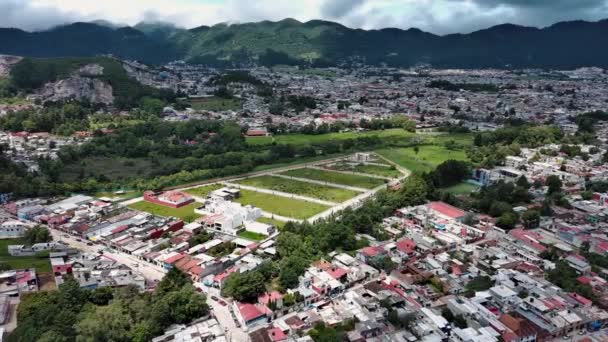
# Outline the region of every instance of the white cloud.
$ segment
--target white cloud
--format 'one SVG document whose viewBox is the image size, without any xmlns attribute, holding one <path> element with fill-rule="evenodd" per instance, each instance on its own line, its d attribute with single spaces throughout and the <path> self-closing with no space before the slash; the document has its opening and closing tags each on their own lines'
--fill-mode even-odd
<svg viewBox="0 0 608 342">
<path fill-rule="evenodd" d="M 583 19 L 596 20 L 608 16 L 608 0 L 287 0 L 105 0 L 101 1 L 87 0 L 0 0 L 0 25 L 6 27 L 18 27 L 31 30 L 42 29 L 72 21 L 89 21 L 99 19 L 132 25 L 145 19 L 168 21 L 180 26 L 189 28 L 204 25 L 211 25 L 221 22 L 245 22 L 265 20 L 278 20 L 289 17 L 304 21 L 315 19 L 335 20 L 352 27 L 373 28 L 393 27 L 406 28 L 415 27 L 435 33 L 467 32 L 507 22 L 535 26 L 545 26 L 559 20 Z"/>
</svg>

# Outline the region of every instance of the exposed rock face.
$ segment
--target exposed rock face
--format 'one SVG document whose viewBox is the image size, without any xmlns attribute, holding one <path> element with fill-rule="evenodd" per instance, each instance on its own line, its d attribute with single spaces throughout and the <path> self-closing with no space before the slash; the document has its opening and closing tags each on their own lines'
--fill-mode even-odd
<svg viewBox="0 0 608 342">
<path fill-rule="evenodd" d="M 103 67 L 97 64 L 90 64 L 82 67 L 68 78 L 54 82 L 47 83 L 39 90 L 38 94 L 43 102 L 55 102 L 73 99 L 81 101 L 85 100 L 91 103 L 110 105 L 114 102 L 113 90 L 110 85 L 94 77 L 103 75 Z"/>
<path fill-rule="evenodd" d="M 0 77 L 5 77 L 9 76 L 10 71 L 13 65 L 17 63 L 22 60 L 22 57 L 13 56 L 7 55 L 0 55 Z"/>
</svg>

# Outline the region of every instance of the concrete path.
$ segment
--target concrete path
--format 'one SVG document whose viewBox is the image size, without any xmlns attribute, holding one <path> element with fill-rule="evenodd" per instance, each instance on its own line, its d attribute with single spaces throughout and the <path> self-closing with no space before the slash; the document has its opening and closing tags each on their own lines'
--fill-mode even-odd
<svg viewBox="0 0 608 342">
<path fill-rule="evenodd" d="M 277 174 L 273 174 L 272 176 L 280 177 L 282 178 L 299 181 L 306 182 L 313 184 L 323 185 L 350 190 L 358 192 L 366 192 L 371 190 L 369 189 L 361 188 L 359 187 L 355 187 L 339 184 L 322 181 L 314 180 L 305 178 L 295 177 L 285 175 Z"/>
<path fill-rule="evenodd" d="M 374 166 L 387 167 L 387 168 L 391 166 L 383 163 L 373 162 L 363 162 L 364 165 L 370 165 Z"/>
<path fill-rule="evenodd" d="M 387 177 L 371 174 L 363 173 L 352 171 L 342 170 L 326 169 L 321 167 L 313 166 L 308 168 L 314 169 L 331 172 L 346 174 L 371 178 L 386 180 L 393 180 L 394 178 Z"/>
<path fill-rule="evenodd" d="M 298 195 L 284 192 L 255 187 L 251 186 L 243 185 L 235 183 L 225 182 L 224 184 L 231 187 L 243 189 L 252 191 L 274 195 L 284 197 L 315 203 L 328 206 L 334 206 L 338 204 L 338 203 L 327 201 L 322 200 L 305 196 Z"/>
<path fill-rule="evenodd" d="M 396 169 L 400 171 L 403 175 L 404 176 L 397 178 L 400 180 L 407 178 L 411 173 L 411 171 L 403 167 L 389 159 L 385 157 L 378 153 L 376 153 L 377 156 L 385 161 L 391 165 L 395 166 Z"/>
<path fill-rule="evenodd" d="M 136 198 L 135 198 L 119 202 L 116 203 L 120 204 L 124 206 L 127 206 L 138 202 L 143 201 L 143 197 L 138 197 Z"/>
</svg>

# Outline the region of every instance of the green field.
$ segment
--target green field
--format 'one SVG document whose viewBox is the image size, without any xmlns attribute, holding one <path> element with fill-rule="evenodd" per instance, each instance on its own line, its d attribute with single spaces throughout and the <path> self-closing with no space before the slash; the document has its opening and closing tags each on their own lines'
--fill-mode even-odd
<svg viewBox="0 0 608 342">
<path fill-rule="evenodd" d="M 355 172 L 392 178 L 396 178 L 402 175 L 398 170 L 389 166 L 369 165 L 363 164 L 359 164 L 353 165 L 352 163 L 348 163 L 337 163 L 332 165 L 328 165 L 328 169 L 343 171 L 351 171 Z"/>
<path fill-rule="evenodd" d="M 320 204 L 303 201 L 285 197 L 278 196 L 262 193 L 241 189 L 241 197 L 235 200 L 244 205 L 248 204 L 259 208 L 267 212 L 273 213 L 277 215 L 299 219 L 306 219 L 324 211 L 330 208 Z"/>
<path fill-rule="evenodd" d="M 37 272 L 51 272 L 51 268 L 50 261 L 48 255 L 42 257 L 32 256 L 11 256 L 8 252 L 8 245 L 19 244 L 23 244 L 23 241 L 19 239 L 4 239 L 0 241 L 0 263 L 8 264 L 12 269 L 20 269 L 35 268 Z"/>
<path fill-rule="evenodd" d="M 256 241 L 260 241 L 265 239 L 266 237 L 265 235 L 245 230 L 238 233 L 238 236 L 248 240 Z"/>
<path fill-rule="evenodd" d="M 321 181 L 337 184 L 370 189 L 377 187 L 385 183 L 383 179 L 372 178 L 363 176 L 342 173 L 308 168 L 302 168 L 287 171 L 282 173 L 284 175 Z"/>
<path fill-rule="evenodd" d="M 465 182 L 464 182 L 445 188 L 441 188 L 440 190 L 456 195 L 467 194 L 475 190 L 479 189 L 479 186 Z"/>
<path fill-rule="evenodd" d="M 377 153 L 407 169 L 413 172 L 427 172 L 431 171 L 437 166 L 447 160 L 453 159 L 456 160 L 468 160 L 468 159 L 464 150 L 449 150 L 443 146 L 437 145 L 424 145 L 419 147 L 419 152 L 416 154 L 413 147 L 403 148 L 391 148 L 378 150 Z"/>
<path fill-rule="evenodd" d="M 260 217 L 255 221 L 259 222 L 273 225 L 277 228 L 276 229 L 280 230 L 284 227 L 287 222 L 281 221 L 275 219 L 264 217 Z"/>
<path fill-rule="evenodd" d="M 355 191 L 310 183 L 271 176 L 260 176 L 241 180 L 237 182 L 239 184 L 289 193 L 335 202 L 343 202 L 358 195 Z"/>
<path fill-rule="evenodd" d="M 391 138 L 410 138 L 415 136 L 415 133 L 411 133 L 399 128 L 391 129 L 376 131 L 354 132 L 331 133 L 314 135 L 300 134 L 293 134 L 279 135 L 272 137 L 254 137 L 247 138 L 248 143 L 253 144 L 269 144 L 273 142 L 280 144 L 307 145 L 317 143 L 321 143 L 329 141 L 352 139 L 368 136 L 377 136 L 384 139 Z"/>
<path fill-rule="evenodd" d="M 187 193 L 194 196 L 205 198 L 212 192 L 221 188 L 225 187 L 223 184 L 217 183 L 216 184 L 206 185 L 186 190 L 184 191 Z"/>
<path fill-rule="evenodd" d="M 242 99 L 236 98 L 226 99 L 217 97 L 213 97 L 199 98 L 194 99 L 190 99 L 191 104 L 193 109 L 197 110 L 218 111 L 222 111 L 237 110 L 241 109 L 244 101 Z"/>
<path fill-rule="evenodd" d="M 195 214 L 194 209 L 200 204 L 194 203 L 190 204 L 186 206 L 179 208 L 172 208 L 148 202 L 144 201 L 140 201 L 130 205 L 128 207 L 132 209 L 147 212 L 157 216 L 170 217 L 174 217 L 179 218 L 187 222 L 191 222 L 202 215 Z"/>
</svg>

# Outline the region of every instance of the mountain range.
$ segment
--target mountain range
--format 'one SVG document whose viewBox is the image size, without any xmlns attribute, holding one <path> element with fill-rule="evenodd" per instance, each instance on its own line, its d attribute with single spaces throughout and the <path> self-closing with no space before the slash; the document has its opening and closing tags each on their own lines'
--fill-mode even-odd
<svg viewBox="0 0 608 342">
<path fill-rule="evenodd" d="M 75 23 L 37 32 L 29 32 L 12 28 L 0 28 L 0 53 L 34 57 L 92 56 L 103 54 L 111 54 L 126 59 L 134 59 L 153 64 L 159 64 L 178 59 L 217 66 L 296 64 L 328 66 L 351 62 L 359 62 L 367 64 L 407 67 L 423 64 L 444 68 L 543 68 L 566 69 L 589 66 L 608 67 L 608 19 L 595 22 L 577 21 L 561 22 L 545 28 L 526 27 L 510 24 L 504 24 L 466 34 L 436 35 L 413 28 L 406 30 L 391 28 L 376 30 L 353 29 L 334 22 L 316 20 L 302 22 L 292 19 L 285 19 L 277 22 L 266 21 L 240 24 L 221 24 L 184 29 L 163 23 L 141 23 L 131 27 L 119 27 L 105 22 Z"/>
</svg>

